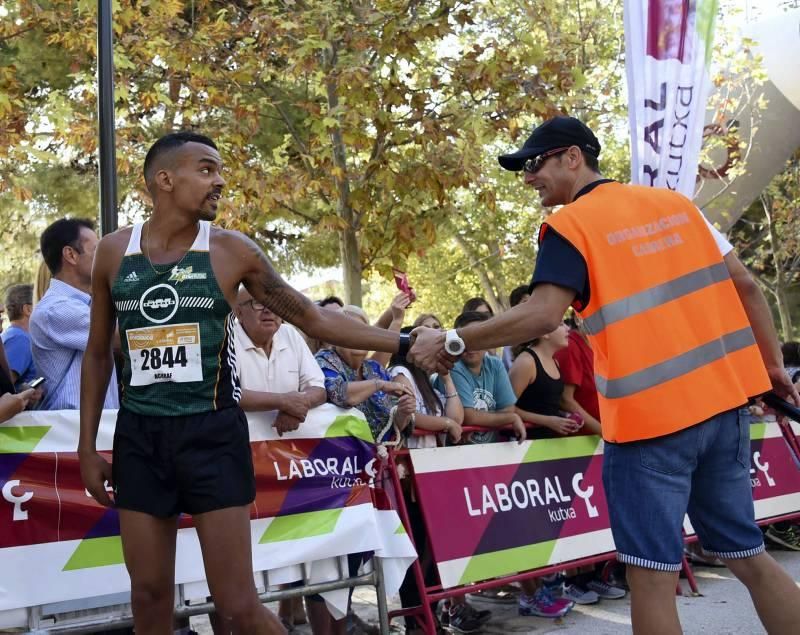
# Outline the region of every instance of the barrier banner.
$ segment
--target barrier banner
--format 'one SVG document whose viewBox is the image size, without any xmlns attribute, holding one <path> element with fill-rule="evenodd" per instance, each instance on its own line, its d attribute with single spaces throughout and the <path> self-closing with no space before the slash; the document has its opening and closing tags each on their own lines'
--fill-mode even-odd
<svg viewBox="0 0 800 635">
<path fill-rule="evenodd" d="M 515 573 L 614 550 L 602 481 L 602 442 L 596 435 L 541 440 L 415 450 L 410 451 L 419 498 L 442 585 L 446 588 Z"/>
<path fill-rule="evenodd" d="M 402 574 L 415 557 L 413 548 L 395 512 L 379 512 L 373 506 L 370 485 L 374 475 L 375 447 L 371 432 L 361 413 L 325 405 L 311 411 L 298 430 L 278 437 L 271 426 L 273 414 L 249 413 L 248 420 L 258 492 L 251 508 L 251 523 L 254 571 L 296 569 L 295 580 L 301 575 L 298 563 L 322 562 L 348 553 L 371 552 L 399 561 L 388 567 L 387 590 L 394 594 L 402 579 Z M 97 505 L 82 486 L 76 452 L 79 424 L 76 411 L 25 412 L 0 426 L 0 610 L 129 591 L 129 578 L 123 562 L 117 511 Z M 203 561 L 191 518 L 183 515 L 179 521 L 176 584 L 204 581 Z M 98 432 L 97 449 L 110 460 L 116 411 L 105 411 Z M 330 575 L 319 565 L 316 577 Z M 291 575 L 285 575 L 275 583 L 289 581 Z"/>
<path fill-rule="evenodd" d="M 629 117 L 631 133 L 631 183 L 668 188 L 693 199 L 694 194 L 707 100 L 711 84 L 708 68 L 712 50 L 714 26 L 718 5 L 717 0 L 625 0 L 624 20 Z"/>
<path fill-rule="evenodd" d="M 800 512 L 800 467 L 795 461 L 778 423 L 774 421 L 753 422 L 750 426 L 750 471 L 756 520 L 760 521 L 768 518 Z M 688 535 L 694 535 L 694 530 L 687 516 L 684 522 L 684 529 Z"/>
</svg>

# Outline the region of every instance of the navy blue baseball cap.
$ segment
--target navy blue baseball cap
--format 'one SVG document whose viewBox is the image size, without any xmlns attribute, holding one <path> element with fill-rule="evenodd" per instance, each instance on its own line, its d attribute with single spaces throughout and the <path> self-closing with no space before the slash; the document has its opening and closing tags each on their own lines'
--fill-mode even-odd
<svg viewBox="0 0 800 635">
<path fill-rule="evenodd" d="M 535 128 L 523 145 L 517 152 L 499 156 L 499 163 L 504 169 L 512 171 L 521 171 L 526 161 L 550 150 L 565 147 L 576 146 L 591 156 L 598 157 L 601 149 L 600 143 L 592 131 L 584 123 L 573 117 L 559 116 L 546 121 Z"/>
</svg>

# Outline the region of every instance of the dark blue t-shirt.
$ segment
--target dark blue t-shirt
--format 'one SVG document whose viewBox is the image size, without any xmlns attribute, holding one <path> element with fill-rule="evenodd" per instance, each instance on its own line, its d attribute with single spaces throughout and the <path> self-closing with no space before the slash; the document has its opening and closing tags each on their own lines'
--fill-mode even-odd
<svg viewBox="0 0 800 635">
<path fill-rule="evenodd" d="M 581 306 L 585 306 L 589 301 L 590 293 L 587 264 L 578 250 L 569 242 L 552 228 L 548 228 L 540 244 L 535 268 L 529 288 L 530 293 L 537 284 L 546 283 L 557 285 L 575 291 L 576 298 Z M 600 179 L 586 186 L 579 191 L 574 200 L 590 192 L 598 186 L 614 181 L 610 179 Z"/>
</svg>

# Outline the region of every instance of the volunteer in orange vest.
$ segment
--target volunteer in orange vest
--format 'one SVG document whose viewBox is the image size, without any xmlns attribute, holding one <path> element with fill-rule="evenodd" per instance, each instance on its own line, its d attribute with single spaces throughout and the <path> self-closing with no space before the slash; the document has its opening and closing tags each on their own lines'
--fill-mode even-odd
<svg viewBox="0 0 800 635">
<path fill-rule="evenodd" d="M 605 447 L 603 476 L 618 559 L 627 564 L 634 633 L 645 635 L 681 633 L 674 595 L 683 553 L 682 522 L 687 511 L 705 550 L 721 559 L 748 588 L 760 618 L 769 633 L 795 633 L 800 626 L 800 589 L 764 549 L 762 534 L 755 522 L 750 477 L 749 425 L 737 412 L 750 398 L 771 389 L 797 403 L 798 394 L 784 371 L 780 349 L 767 301 L 726 240 L 687 198 L 670 190 L 622 184 L 602 177 L 598 169 L 599 141 L 587 126 L 572 117 L 556 117 L 538 126 L 519 151 L 498 158 L 503 169 L 524 172 L 525 183 L 537 191 L 545 207 L 564 205 L 542 226 L 530 300 L 493 319 L 444 334 L 420 330 L 409 355 L 424 368 L 447 362 L 443 349 L 454 356 L 462 349 L 487 349 L 524 342 L 555 329 L 570 304 L 583 318 L 592 347 Z"/>
</svg>

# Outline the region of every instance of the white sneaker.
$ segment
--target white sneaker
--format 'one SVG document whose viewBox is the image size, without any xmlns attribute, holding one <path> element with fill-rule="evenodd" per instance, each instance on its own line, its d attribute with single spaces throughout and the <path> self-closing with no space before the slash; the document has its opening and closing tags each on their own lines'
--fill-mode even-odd
<svg viewBox="0 0 800 635">
<path fill-rule="evenodd" d="M 583 588 L 580 585 L 572 583 L 574 584 L 564 584 L 563 589 L 561 593 L 561 597 L 571 600 L 580 605 L 588 605 L 597 603 L 601 597 L 594 591 Z"/>
<path fill-rule="evenodd" d="M 593 579 L 586 584 L 587 589 L 596 593 L 600 599 L 623 599 L 626 595 L 626 590 L 612 586 L 598 579 Z"/>
</svg>

